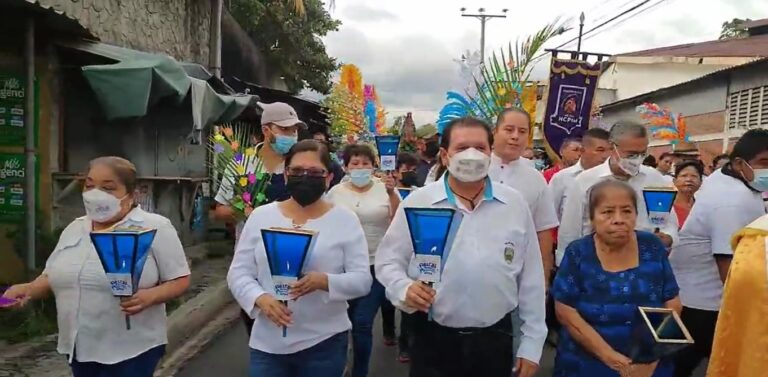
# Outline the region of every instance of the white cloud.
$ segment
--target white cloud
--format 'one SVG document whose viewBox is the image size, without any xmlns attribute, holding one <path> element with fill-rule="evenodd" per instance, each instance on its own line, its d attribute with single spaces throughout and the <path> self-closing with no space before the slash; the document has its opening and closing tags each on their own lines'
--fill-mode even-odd
<svg viewBox="0 0 768 377">
<path fill-rule="evenodd" d="M 343 62 L 359 65 L 366 83 L 375 85 L 392 118 L 412 110 L 417 124 L 433 122 L 444 102 L 446 90 L 459 88 L 459 66 L 452 61 L 468 50 L 478 50 L 480 42 L 480 23 L 476 19 L 461 17 L 460 9 L 463 5 L 474 10 L 481 5 L 490 13 L 500 12 L 502 8 L 512 6 L 506 19 L 493 19 L 487 23 L 486 53 L 534 32 L 557 16 L 577 20 L 579 12 L 584 11 L 587 19 L 585 31 L 640 1 L 584 0 L 580 2 L 564 0 L 543 0 L 513 3 L 505 0 L 485 0 L 480 4 L 474 0 L 336 0 L 336 10 L 331 14 L 344 22 L 339 31 L 328 36 L 325 40 L 329 53 Z M 607 27 L 585 37 L 582 49 L 589 52 L 616 53 L 715 39 L 723 22 L 737 17 L 757 19 L 768 17 L 768 0 L 665 0 L 652 9 Z M 578 25 L 571 23 L 574 29 L 552 41 L 547 47 L 555 47 L 577 36 Z M 534 70 L 534 78 L 544 78 L 548 72 L 545 58 Z"/>
</svg>

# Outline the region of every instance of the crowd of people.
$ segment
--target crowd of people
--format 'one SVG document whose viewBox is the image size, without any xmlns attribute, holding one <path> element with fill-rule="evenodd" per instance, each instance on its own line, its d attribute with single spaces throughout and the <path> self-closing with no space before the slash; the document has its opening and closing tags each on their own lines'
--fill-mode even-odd
<svg viewBox="0 0 768 377">
<path fill-rule="evenodd" d="M 596 127 L 562 144 L 558 164 L 548 167 L 530 146 L 531 116 L 515 107 L 500 112 L 494 126 L 473 118 L 454 119 L 439 135 L 434 128 L 420 135 L 417 153 L 399 153 L 395 171 L 380 171 L 373 147 L 360 143 L 348 144 L 339 155 L 330 151 L 328 138 L 322 131 L 303 141 L 297 136 L 305 125 L 285 103 L 264 104 L 258 162 L 248 166 L 245 173 L 262 173 L 269 179 L 268 204 L 257 207 L 236 228 L 236 247 L 227 280 L 249 335 L 250 377 L 319 377 L 366 377 L 373 347 L 374 320 L 381 311 L 385 345 L 399 347 L 398 360 L 410 366 L 410 377 L 533 377 L 538 371 L 546 341 L 556 342 L 554 376 L 571 377 L 632 376 L 689 377 L 704 359 L 709 359 L 709 377 L 760 376 L 768 366 L 764 344 L 768 336 L 768 294 L 766 265 L 768 222 L 763 194 L 768 191 L 768 129 L 749 130 L 737 141 L 728 155 L 718 156 L 711 165 L 665 153 L 651 160 L 647 128 L 630 121 L 617 123 L 608 131 Z M 92 160 L 82 194 L 87 216 L 74 220 L 62 234 L 41 275 L 30 283 L 15 285 L 2 294 L 20 306 L 51 293 L 56 297 L 59 325 L 59 352 L 67 356 L 75 377 L 150 377 L 163 354 L 166 336 L 164 303 L 182 294 L 189 284 L 190 273 L 179 238 L 167 218 L 141 210 L 135 201 L 136 169 L 130 162 L 115 156 Z M 87 233 L 126 224 L 136 224 L 158 229 L 137 295 L 116 305 Z M 461 224 L 436 285 L 420 282 L 405 208 L 452 208 L 462 214 Z M 276 299 L 261 230 L 275 227 L 316 231 L 317 239 L 302 276 L 290 288 L 291 301 L 287 305 Z M 667 308 L 679 314 L 695 342 L 681 351 L 638 362 L 632 355 L 639 307 Z M 666 224 L 651 222 L 642 190 L 652 186 L 673 186 L 678 194 Z M 225 177 L 216 197 L 216 217 L 235 223 L 230 203 L 235 177 Z M 131 315 L 132 330 L 122 327 L 123 315 Z"/>
</svg>

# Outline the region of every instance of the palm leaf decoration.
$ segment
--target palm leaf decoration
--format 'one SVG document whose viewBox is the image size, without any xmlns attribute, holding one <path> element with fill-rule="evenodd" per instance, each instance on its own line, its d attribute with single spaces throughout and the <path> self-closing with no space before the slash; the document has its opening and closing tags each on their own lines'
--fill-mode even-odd
<svg viewBox="0 0 768 377">
<path fill-rule="evenodd" d="M 510 42 L 507 48 L 494 52 L 481 68 L 480 77 L 475 77 L 476 94 L 468 95 L 468 99 L 476 105 L 476 111 L 473 115 L 492 123 L 496 115 L 505 108 L 512 107 L 522 107 L 531 114 L 531 118 L 535 119 L 535 100 L 531 101 L 530 96 L 536 96 L 536 82 L 530 82 L 531 71 L 544 45 L 554 37 L 561 34 L 569 29 L 558 18 L 532 35 L 527 36 L 524 40 L 517 40 L 514 45 Z"/>
</svg>

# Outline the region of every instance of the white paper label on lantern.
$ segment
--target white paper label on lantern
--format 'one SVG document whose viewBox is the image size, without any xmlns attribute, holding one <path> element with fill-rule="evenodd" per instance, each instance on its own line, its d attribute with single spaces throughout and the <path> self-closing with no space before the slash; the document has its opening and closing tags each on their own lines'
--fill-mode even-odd
<svg viewBox="0 0 768 377">
<path fill-rule="evenodd" d="M 649 219 L 652 225 L 656 226 L 657 227 L 661 227 L 665 226 L 670 215 L 670 213 L 669 212 L 657 211 L 649 211 Z"/>
<path fill-rule="evenodd" d="M 123 297 L 129 297 L 133 295 L 133 291 L 132 280 L 131 274 L 127 273 L 107 273 L 107 278 L 110 284 L 111 290 L 114 296 Z"/>
<path fill-rule="evenodd" d="M 386 171 L 394 171 L 396 168 L 396 160 L 397 156 L 393 155 L 382 155 L 381 158 L 381 170 Z"/>
<path fill-rule="evenodd" d="M 440 281 L 441 269 L 441 256 L 437 255 L 417 254 L 415 256 L 415 260 L 417 264 L 419 276 L 417 280 L 430 283 L 437 283 Z"/>
<path fill-rule="evenodd" d="M 291 286 L 295 283 L 298 279 L 294 277 L 282 276 L 272 276 L 272 280 L 274 285 L 275 299 L 282 301 L 287 301 L 291 298 L 289 294 Z"/>
</svg>

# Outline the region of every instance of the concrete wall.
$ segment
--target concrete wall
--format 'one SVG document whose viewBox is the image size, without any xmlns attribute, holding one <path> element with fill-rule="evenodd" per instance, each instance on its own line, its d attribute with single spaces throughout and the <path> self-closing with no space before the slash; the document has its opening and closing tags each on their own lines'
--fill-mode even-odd
<svg viewBox="0 0 768 377">
<path fill-rule="evenodd" d="M 618 101 L 656 90 L 661 88 L 668 87 L 697 78 L 712 72 L 729 67 L 729 65 L 717 64 L 698 65 L 685 63 L 667 63 L 645 64 L 621 63 L 614 63 L 600 77 L 598 87 L 604 89 L 614 89 L 614 101 Z M 602 102 L 605 104 L 610 102 Z"/>
<path fill-rule="evenodd" d="M 198 63 L 207 66 L 209 61 L 209 44 L 211 6 L 209 0 L 37 0 L 42 4 L 51 6 L 78 20 L 81 24 L 104 42 L 138 50 L 168 54 L 179 60 Z"/>
</svg>

